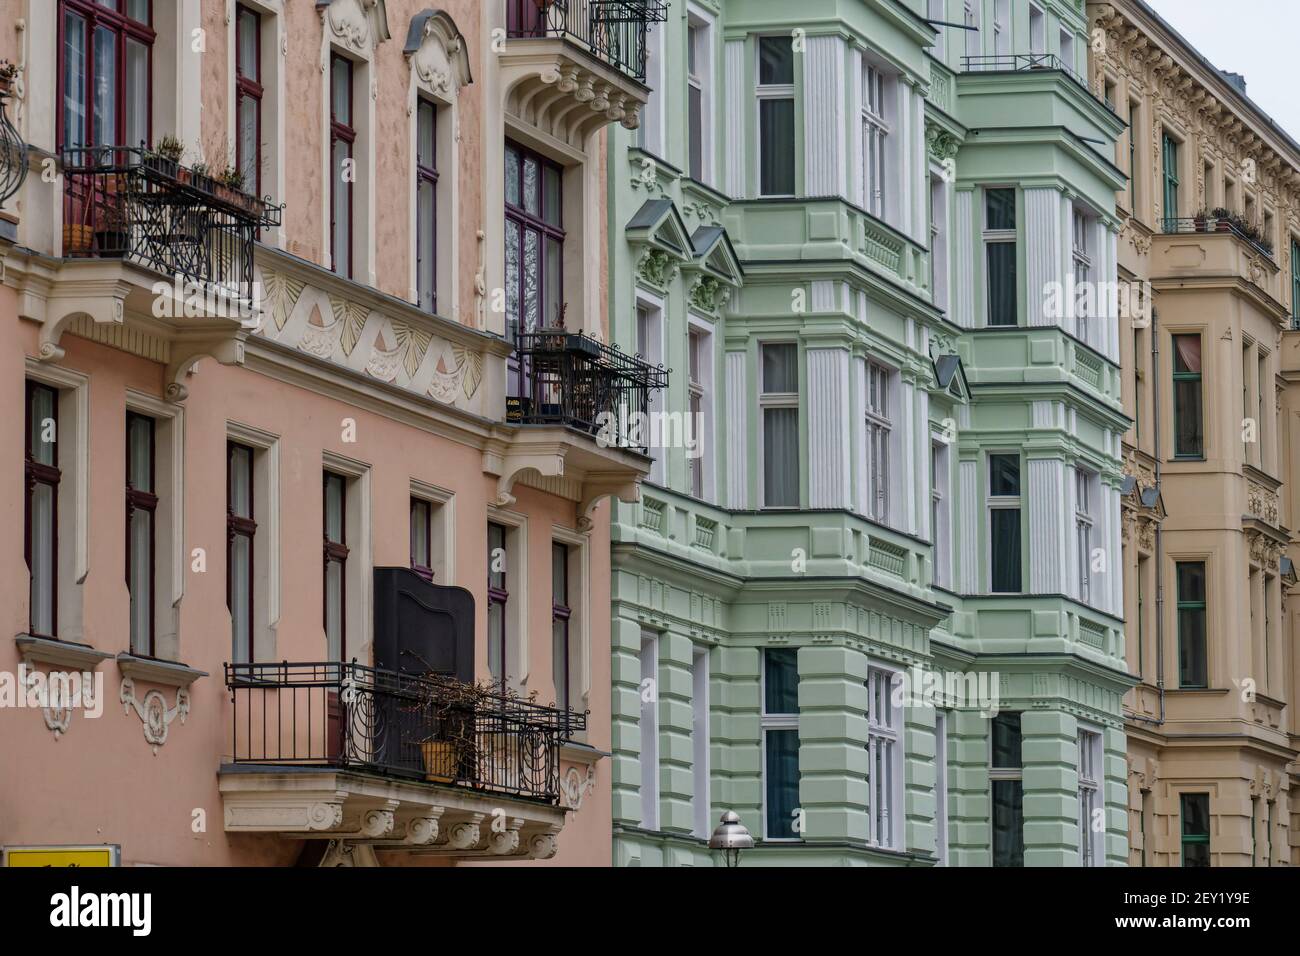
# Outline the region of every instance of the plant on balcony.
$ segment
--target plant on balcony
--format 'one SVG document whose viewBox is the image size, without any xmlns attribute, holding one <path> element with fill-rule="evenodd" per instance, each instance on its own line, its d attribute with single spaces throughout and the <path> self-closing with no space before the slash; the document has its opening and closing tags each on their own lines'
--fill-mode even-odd
<svg viewBox="0 0 1300 956">
<path fill-rule="evenodd" d="M 1210 217 L 1209 211 L 1203 208 L 1193 214 L 1194 229 L 1197 233 L 1206 231 L 1207 221 Z"/>
<path fill-rule="evenodd" d="M 1212 210 L 1212 215 L 1215 220 L 1215 231 L 1224 232 L 1231 231 L 1233 222 L 1237 217 L 1229 210 L 1223 207 L 1217 207 Z"/>
<path fill-rule="evenodd" d="M 173 179 L 178 179 L 180 170 L 180 161 L 183 156 L 185 147 L 182 141 L 172 135 L 167 135 L 151 150 L 145 156 L 146 165 L 163 175 Z"/>
<path fill-rule="evenodd" d="M 12 92 L 13 86 L 18 74 L 18 66 L 6 60 L 0 60 L 0 96 L 9 96 Z"/>
</svg>

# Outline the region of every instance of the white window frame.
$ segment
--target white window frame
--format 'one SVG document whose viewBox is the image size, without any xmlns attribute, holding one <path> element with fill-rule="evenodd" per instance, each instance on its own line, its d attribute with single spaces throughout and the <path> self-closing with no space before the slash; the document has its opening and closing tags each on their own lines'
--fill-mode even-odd
<svg viewBox="0 0 1300 956">
<path fill-rule="evenodd" d="M 903 776 L 905 749 L 905 724 L 903 707 L 895 702 L 893 688 L 903 675 L 897 669 L 872 661 L 868 669 L 867 685 L 868 699 L 868 843 L 881 848 L 902 849 L 905 824 Z M 874 777 L 882 747 L 886 751 L 883 763 L 890 778 L 882 783 Z"/>
<path fill-rule="evenodd" d="M 640 778 L 641 828 L 656 831 L 659 827 L 659 771 L 658 706 L 658 653 L 659 633 L 643 627 L 641 631 L 641 646 L 639 654 L 640 674 L 638 693 L 640 712 L 638 723 L 640 743 Z M 651 680 L 651 699 L 646 701 L 644 685 L 645 680 Z"/>
<path fill-rule="evenodd" d="M 864 60 L 862 72 L 861 109 L 861 123 L 863 175 L 860 199 L 862 207 L 873 216 L 884 220 L 886 209 L 886 188 L 890 166 L 888 161 L 890 125 L 887 119 L 889 94 L 894 90 L 893 78 L 874 63 Z"/>
<path fill-rule="evenodd" d="M 1075 58 L 1075 38 L 1073 32 L 1063 28 L 1059 32 L 1059 57 L 1064 66 L 1072 72 L 1077 72 Z"/>
<path fill-rule="evenodd" d="M 1079 566 L 1077 584 L 1079 601 L 1084 604 L 1093 604 L 1094 586 L 1091 569 L 1091 553 L 1093 541 L 1094 519 L 1092 503 L 1097 496 L 1094 492 L 1094 483 L 1097 478 L 1096 474 L 1083 468 L 1075 468 L 1075 527 L 1076 557 Z"/>
<path fill-rule="evenodd" d="M 942 21 L 947 19 L 945 7 L 947 0 L 927 0 L 927 15 L 930 20 Z M 946 27 L 938 27 L 935 41 L 931 51 L 932 55 L 942 63 L 946 50 Z"/>
<path fill-rule="evenodd" d="M 636 294 L 636 349 L 644 361 L 653 366 L 664 364 L 664 300 L 638 287 Z M 659 486 L 666 485 L 665 449 L 661 446 L 652 444 L 647 449 L 652 460 L 648 481 Z M 663 411 L 664 397 L 658 389 L 651 389 L 647 403 L 647 411 L 652 414 Z M 645 318 L 644 327 L 642 323 L 642 312 Z"/>
<path fill-rule="evenodd" d="M 1104 792 L 1104 749 L 1101 729 L 1081 722 L 1078 726 L 1077 737 L 1078 821 L 1079 831 L 1078 840 L 1079 866 L 1098 867 L 1105 865 L 1105 830 L 1096 833 L 1091 826 L 1092 813 L 1099 808 L 1105 813 Z"/>
<path fill-rule="evenodd" d="M 416 478 L 411 478 L 409 497 L 425 502 L 429 507 L 430 558 L 434 584 L 445 586 L 456 584 L 456 547 L 455 540 L 457 523 L 455 513 L 455 493 L 449 490 Z"/>
<path fill-rule="evenodd" d="M 551 531 L 552 542 L 564 545 L 567 551 L 567 572 L 569 619 L 569 672 L 570 692 L 569 709 L 580 713 L 590 708 L 591 670 L 590 609 L 591 605 L 590 560 L 590 536 L 553 524 Z M 586 730 L 574 734 L 574 740 L 586 741 Z"/>
<path fill-rule="evenodd" d="M 1010 6 L 1010 0 L 995 0 L 993 10 L 993 20 L 994 54 L 1000 58 L 1009 56 L 1012 51 L 1012 18 Z M 999 63 L 999 68 L 1006 68 L 1005 64 Z"/>
<path fill-rule="evenodd" d="M 1028 16 L 1029 22 L 1029 51 L 1031 55 L 1046 55 L 1046 18 L 1043 9 L 1036 4 L 1030 3 Z"/>
<path fill-rule="evenodd" d="M 867 452 L 868 518 L 886 525 L 890 520 L 892 473 L 892 461 L 891 450 L 894 439 L 893 423 L 890 417 L 890 402 L 896 371 L 870 358 L 866 365 L 866 381 L 864 417 L 864 434 Z"/>
<path fill-rule="evenodd" d="M 1023 544 L 1024 522 L 1023 500 L 1024 492 L 1024 460 L 1020 450 L 1016 449 L 1006 450 L 990 449 L 985 456 L 986 524 L 988 531 L 988 565 L 987 594 L 1025 594 L 1024 555 L 1022 546 L 1020 577 L 1020 590 L 1016 592 L 994 592 L 992 582 L 994 570 L 992 557 L 993 539 L 993 512 L 997 510 L 1017 510 L 1021 516 L 1021 540 Z M 1020 494 L 1016 496 L 1003 495 L 995 496 L 991 493 L 992 478 L 991 465 L 993 456 L 1015 456 L 1019 465 Z"/>
<path fill-rule="evenodd" d="M 938 436 L 932 436 L 930 461 L 931 475 L 931 533 L 933 564 L 933 580 L 936 585 L 947 587 L 951 585 L 952 574 L 950 468 L 949 444 Z"/>
<path fill-rule="evenodd" d="M 1019 326 L 1019 290 L 1024 277 L 1019 274 L 1018 253 L 1019 215 L 1017 191 L 1015 185 L 999 184 L 986 184 L 978 193 L 981 205 L 981 235 L 983 256 L 980 264 L 985 284 L 982 306 L 986 327 L 1012 329 Z M 1009 244 L 1017 249 L 1017 270 L 1015 296 L 1015 322 L 1010 324 L 995 324 L 991 322 L 989 295 L 990 274 L 988 255 L 988 247 L 993 244 Z M 1013 194 L 1013 200 L 1016 204 L 1016 226 L 1011 229 L 993 229 L 988 225 L 989 209 L 988 195 L 991 191 L 1010 190 Z"/>
<path fill-rule="evenodd" d="M 1076 324 L 1075 333 L 1078 338 L 1091 347 L 1095 347 L 1092 341 L 1093 330 L 1089 310 L 1084 308 L 1084 302 L 1091 301 L 1095 309 L 1096 295 L 1084 295 L 1092 275 L 1093 261 L 1090 238 L 1093 222 L 1086 209 L 1076 204 L 1072 210 L 1071 223 L 1072 267 L 1075 285 L 1075 294 L 1070 303 Z"/>
<path fill-rule="evenodd" d="M 949 307 L 949 207 L 950 188 L 942 168 L 932 165 L 930 177 L 930 203 L 931 279 L 932 301 L 937 308 L 947 311 Z"/>
<path fill-rule="evenodd" d="M 981 54 L 981 40 L 979 8 L 981 0 L 964 0 L 963 7 L 963 21 L 966 26 L 975 28 L 961 31 L 965 34 L 964 49 L 964 55 L 968 57 L 975 57 Z"/>
<path fill-rule="evenodd" d="M 238 118 L 236 109 L 237 5 L 243 5 L 259 15 L 259 55 L 263 93 L 261 101 L 261 129 L 259 151 L 262 162 L 260 171 L 261 193 L 280 201 L 284 196 L 287 164 L 280 159 L 284 156 L 285 72 L 280 52 L 284 37 L 283 0 L 226 0 L 228 100 L 227 143 L 236 144 Z M 284 248 L 285 230 L 282 225 L 262 230 L 259 238 L 271 246 Z M 250 193 L 254 184 L 244 184 Z"/>
<path fill-rule="evenodd" d="M 686 119 L 689 127 L 689 88 L 697 89 L 701 92 L 700 169 L 700 181 L 708 185 L 713 185 L 715 178 L 713 174 L 713 85 L 710 81 L 713 74 L 713 17 L 698 7 L 691 6 L 688 12 L 686 37 L 687 47 L 686 53 L 688 96 Z M 690 150 L 693 139 L 688 139 L 685 169 L 690 176 Z M 688 66 L 693 52 L 696 63 L 696 72 L 691 72 Z M 695 132 L 688 129 L 688 138 Z"/>
<path fill-rule="evenodd" d="M 711 832 L 712 815 L 711 806 L 711 767 L 710 750 L 711 738 L 709 717 L 710 701 L 710 652 L 708 646 L 695 646 L 692 656 L 692 732 L 693 760 L 692 765 L 694 812 L 694 835 L 706 840 Z"/>
<path fill-rule="evenodd" d="M 528 625 L 528 530 L 527 515 L 490 505 L 482 531 L 487 542 L 487 524 L 497 524 L 505 528 L 506 572 L 506 590 L 509 596 L 506 605 L 505 619 L 506 637 L 506 658 L 503 666 L 511 687 L 518 692 L 523 692 L 529 677 L 530 659 Z M 488 667 L 488 648 L 485 644 L 483 658 L 484 679 L 491 679 Z M 485 567 L 490 568 L 491 554 Z"/>
<path fill-rule="evenodd" d="M 373 661 L 373 565 L 371 468 L 369 464 L 326 450 L 322 454 L 321 470 L 333 473 L 345 478 L 345 515 L 344 540 L 349 550 L 345 570 L 345 631 L 344 652 L 349 660 L 355 657 L 361 664 Z M 328 660 L 328 640 L 321 622 L 321 636 L 326 653 L 322 660 Z"/>
<path fill-rule="evenodd" d="M 695 430 L 698 419 L 692 416 L 688 432 L 696 442 L 699 458 L 687 458 L 687 469 L 690 495 L 700 500 L 713 502 L 715 498 L 713 458 L 708 453 L 713 446 L 713 326 L 690 314 L 687 328 L 688 411 L 692 402 L 699 401 L 698 434 Z M 696 370 L 692 370 L 692 349 L 698 349 Z"/>
<path fill-rule="evenodd" d="M 756 193 L 763 198 L 792 198 L 795 193 L 763 193 L 762 188 L 762 110 L 761 105 L 764 100 L 791 100 L 795 123 L 793 131 L 794 140 L 789 146 L 795 165 L 795 187 L 796 193 L 799 187 L 798 166 L 798 140 L 799 120 L 796 97 L 796 87 L 795 83 L 765 85 L 760 82 L 761 66 L 761 58 L 758 52 L 763 39 L 781 35 L 763 34 L 755 38 L 754 72 L 755 94 L 755 128 L 758 138 L 758 149 L 755 157 Z"/>
<path fill-rule="evenodd" d="M 936 855 L 939 865 L 947 866 L 949 862 L 948 765 L 948 737 L 950 716 L 948 711 L 937 710 L 935 716 L 935 767 L 936 771 L 935 794 L 935 827 Z"/>
<path fill-rule="evenodd" d="M 795 349 L 797 371 L 801 388 L 804 378 L 798 342 L 788 340 L 761 341 L 758 345 L 759 362 L 757 371 L 759 404 L 758 434 L 760 450 L 759 473 L 759 499 L 763 510 L 789 510 L 798 509 L 802 500 L 802 475 L 797 480 L 797 501 L 793 504 L 768 505 L 766 495 L 766 465 L 767 455 L 765 425 L 766 412 L 770 409 L 792 408 L 799 412 L 801 392 L 766 392 L 763 377 L 763 350 L 769 347 L 789 346 Z M 796 422 L 796 443 L 801 444 L 803 440 Z"/>
<path fill-rule="evenodd" d="M 767 712 L 766 685 L 766 654 L 769 648 L 763 648 L 760 654 L 760 686 L 759 691 L 761 740 L 760 757 L 761 779 L 760 783 L 761 801 L 760 815 L 762 823 L 763 843 L 795 843 L 802 842 L 801 837 L 777 837 L 768 835 L 767 779 L 767 737 L 769 731 L 790 730 L 799 731 L 799 714 L 779 713 L 775 714 Z M 777 647 L 769 649 L 777 650 L 794 649 Z"/>
<path fill-rule="evenodd" d="M 276 660 L 277 632 L 280 615 L 280 576 L 281 564 L 280 541 L 280 441 L 279 436 L 247 424 L 227 421 L 227 439 L 253 449 L 253 510 L 257 523 L 257 532 L 253 540 L 254 584 L 253 631 L 251 638 L 253 661 Z"/>
</svg>

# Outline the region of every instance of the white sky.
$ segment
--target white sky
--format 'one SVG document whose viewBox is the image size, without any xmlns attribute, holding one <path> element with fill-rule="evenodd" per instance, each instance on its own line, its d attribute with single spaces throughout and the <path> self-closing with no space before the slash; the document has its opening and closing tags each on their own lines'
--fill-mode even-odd
<svg viewBox="0 0 1300 956">
<path fill-rule="evenodd" d="M 1297 94 L 1297 37 L 1300 33 L 1300 3 L 1295 0 L 1145 0 L 1151 7 L 1218 69 L 1244 74 L 1248 96 L 1294 139 L 1300 142 L 1300 98 Z"/>
</svg>

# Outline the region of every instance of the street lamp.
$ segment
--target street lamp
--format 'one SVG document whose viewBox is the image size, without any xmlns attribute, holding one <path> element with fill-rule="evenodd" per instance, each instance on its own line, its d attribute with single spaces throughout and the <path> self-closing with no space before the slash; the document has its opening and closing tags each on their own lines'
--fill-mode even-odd
<svg viewBox="0 0 1300 956">
<path fill-rule="evenodd" d="M 748 830 L 740 821 L 738 814 L 729 810 L 722 815 L 720 822 L 711 835 L 708 846 L 712 850 L 723 850 L 725 865 L 729 868 L 737 867 L 741 851 L 754 847 L 754 841 Z"/>
</svg>

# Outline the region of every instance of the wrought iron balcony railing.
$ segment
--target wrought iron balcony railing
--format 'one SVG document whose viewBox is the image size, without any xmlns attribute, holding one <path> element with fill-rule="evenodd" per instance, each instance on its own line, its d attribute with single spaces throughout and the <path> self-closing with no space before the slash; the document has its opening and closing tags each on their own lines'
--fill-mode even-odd
<svg viewBox="0 0 1300 956">
<path fill-rule="evenodd" d="M 130 147 L 86 147 L 64 149 L 64 256 L 72 258 L 121 258 L 175 279 L 202 284 L 239 300 L 253 300 L 254 247 L 260 228 L 279 225 L 281 208 L 243 193 L 147 149 Z"/>
<path fill-rule="evenodd" d="M 1161 220 L 1161 234 L 1201 233 L 1225 233 L 1234 235 L 1258 252 L 1272 260 L 1274 256 L 1274 245 L 1266 239 L 1253 234 L 1249 226 L 1234 215 L 1218 215 L 1210 214 L 1188 218 L 1165 218 Z"/>
<path fill-rule="evenodd" d="M 593 434 L 602 445 L 647 452 L 650 430 L 647 414 L 652 391 L 668 387 L 668 371 L 582 334 L 556 330 L 519 332 L 515 346 L 518 370 L 514 375 L 518 393 L 508 401 L 508 420 L 524 424 L 557 424 Z"/>
<path fill-rule="evenodd" d="M 570 40 L 598 59 L 641 82 L 646 80 L 647 32 L 651 23 L 664 22 L 668 8 L 661 0 L 506 0 L 508 36 L 513 39 L 541 38 L 550 37 Z"/>
<path fill-rule="evenodd" d="M 1114 112 L 1114 106 L 1095 95 L 1088 85 L 1087 79 L 1069 66 L 1056 54 L 1027 53 L 1029 54 L 1006 54 L 962 56 L 962 67 L 964 72 L 1001 72 L 1058 71 L 1072 80 L 1087 93 Z"/>
<path fill-rule="evenodd" d="M 586 715 L 536 704 L 447 677 L 420 676 L 361 665 L 354 662 L 278 663 L 226 663 L 226 684 L 232 695 L 233 763 L 332 767 L 415 779 L 557 804 L 559 799 L 559 745 L 586 728 Z"/>
</svg>

